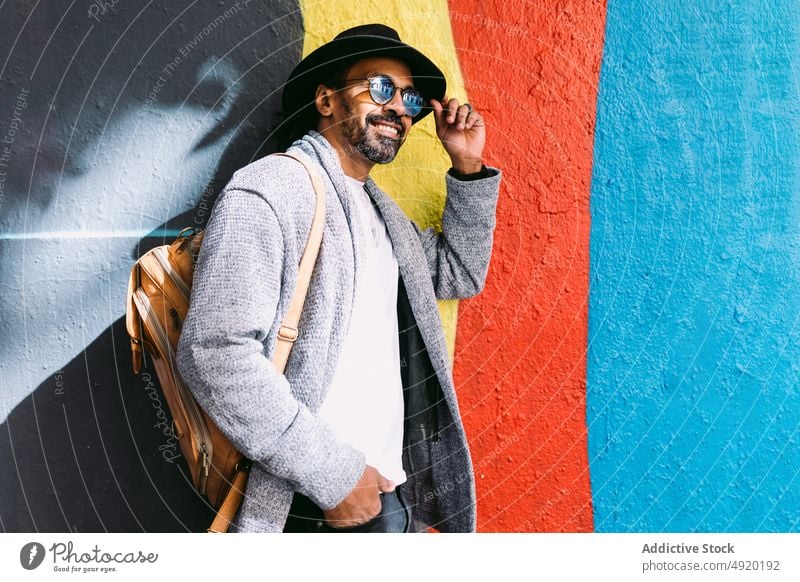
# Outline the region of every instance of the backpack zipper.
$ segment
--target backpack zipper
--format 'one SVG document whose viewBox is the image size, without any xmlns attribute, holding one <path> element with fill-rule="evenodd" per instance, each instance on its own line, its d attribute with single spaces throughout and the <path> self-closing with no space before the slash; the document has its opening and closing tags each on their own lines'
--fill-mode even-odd
<svg viewBox="0 0 800 582">
<path fill-rule="evenodd" d="M 176 308 L 171 307 L 169 311 L 172 321 L 172 331 L 180 331 L 180 320 L 179 315 Z"/>
<path fill-rule="evenodd" d="M 182 278 L 169 263 L 168 257 L 165 256 L 166 251 L 160 247 L 153 249 L 153 253 L 161 267 L 171 280 L 179 289 L 188 302 L 191 293 L 190 289 Z"/>
</svg>

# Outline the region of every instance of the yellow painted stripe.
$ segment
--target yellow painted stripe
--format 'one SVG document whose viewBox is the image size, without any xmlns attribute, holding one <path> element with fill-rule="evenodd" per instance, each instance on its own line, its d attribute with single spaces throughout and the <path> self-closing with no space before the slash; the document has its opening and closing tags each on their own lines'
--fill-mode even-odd
<svg viewBox="0 0 800 582">
<path fill-rule="evenodd" d="M 435 62 L 445 74 L 448 85 L 448 96 L 465 100 L 466 93 L 454 46 L 447 0 L 404 0 L 397 2 L 389 0 L 326 0 L 320 1 L 300 0 L 305 27 L 304 55 L 307 55 L 345 29 L 363 24 L 378 23 L 387 25 L 397 30 L 402 40 L 420 50 Z M 395 161 L 387 166 L 377 166 L 370 175 L 393 198 L 409 217 L 422 227 L 439 226 L 445 198 L 444 185 L 444 174 L 450 166 L 449 159 L 435 135 L 433 116 L 429 115 L 426 119 L 416 124 Z M 454 352 L 458 304 L 456 300 L 438 302 L 451 359 Z"/>
</svg>

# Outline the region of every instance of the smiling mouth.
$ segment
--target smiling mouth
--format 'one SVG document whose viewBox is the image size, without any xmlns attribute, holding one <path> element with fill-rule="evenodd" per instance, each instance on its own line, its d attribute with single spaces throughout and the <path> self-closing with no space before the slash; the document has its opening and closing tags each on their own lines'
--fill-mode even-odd
<svg viewBox="0 0 800 582">
<path fill-rule="evenodd" d="M 379 133 L 388 137 L 396 139 L 400 138 L 401 134 L 400 128 L 396 125 L 392 123 L 380 121 L 371 121 L 370 123 L 377 129 Z"/>
</svg>

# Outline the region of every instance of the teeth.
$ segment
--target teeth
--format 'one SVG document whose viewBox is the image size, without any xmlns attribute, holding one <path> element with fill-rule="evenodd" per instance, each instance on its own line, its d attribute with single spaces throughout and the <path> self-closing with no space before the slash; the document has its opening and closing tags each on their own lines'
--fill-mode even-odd
<svg viewBox="0 0 800 582">
<path fill-rule="evenodd" d="M 374 124 L 381 128 L 391 130 L 396 136 L 399 135 L 399 130 L 395 127 L 378 122 Z"/>
</svg>

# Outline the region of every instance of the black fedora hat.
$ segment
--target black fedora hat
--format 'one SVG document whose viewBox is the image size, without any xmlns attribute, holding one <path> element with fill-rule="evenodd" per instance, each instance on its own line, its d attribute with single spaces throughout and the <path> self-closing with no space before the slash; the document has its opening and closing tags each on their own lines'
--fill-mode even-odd
<svg viewBox="0 0 800 582">
<path fill-rule="evenodd" d="M 282 98 L 284 114 L 289 117 L 311 109 L 317 87 L 321 83 L 332 81 L 330 75 L 359 60 L 375 57 L 389 57 L 397 59 L 405 63 L 411 71 L 416 89 L 420 91 L 427 102 L 418 116 L 412 118 L 412 123 L 416 123 L 433 110 L 427 104 L 428 99 L 444 99 L 446 89 L 446 81 L 442 72 L 431 60 L 419 51 L 401 41 L 397 32 L 388 26 L 380 24 L 367 24 L 348 29 L 337 35 L 333 40 L 318 48 L 301 61 L 290 74 L 284 87 Z"/>
</svg>

